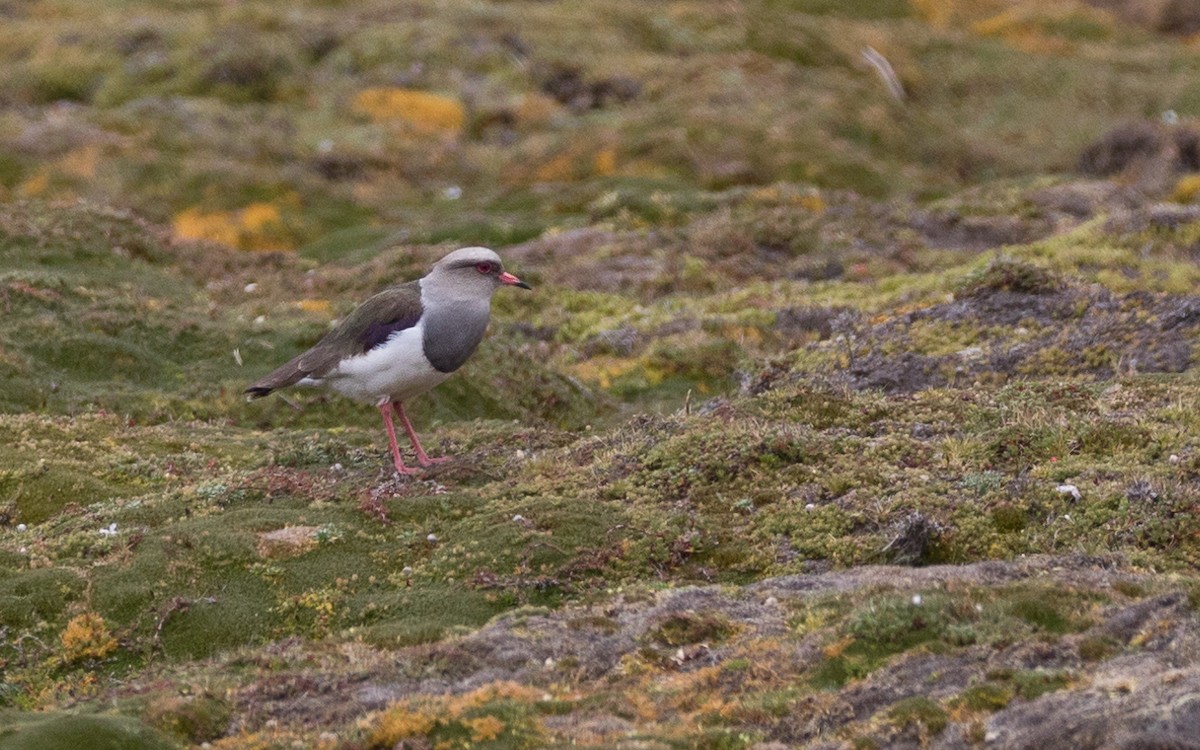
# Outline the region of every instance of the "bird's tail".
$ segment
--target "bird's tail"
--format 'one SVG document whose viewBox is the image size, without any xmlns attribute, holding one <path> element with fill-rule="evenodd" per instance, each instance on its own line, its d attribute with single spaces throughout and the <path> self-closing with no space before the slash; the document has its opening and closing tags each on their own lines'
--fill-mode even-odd
<svg viewBox="0 0 1200 750">
<path fill-rule="evenodd" d="M 302 366 L 301 357 L 297 357 L 250 385 L 244 392 L 249 400 L 265 397 L 275 390 L 293 385 L 310 374 L 307 368 Z"/>
</svg>

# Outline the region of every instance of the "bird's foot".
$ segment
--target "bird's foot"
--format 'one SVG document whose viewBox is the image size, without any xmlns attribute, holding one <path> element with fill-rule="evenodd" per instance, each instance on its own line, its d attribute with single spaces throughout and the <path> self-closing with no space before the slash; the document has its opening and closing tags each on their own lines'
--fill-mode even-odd
<svg viewBox="0 0 1200 750">
<path fill-rule="evenodd" d="M 398 463 L 394 465 L 394 467 L 396 473 L 401 476 L 411 476 L 417 474 L 420 470 L 414 467 L 408 467 Z"/>
</svg>

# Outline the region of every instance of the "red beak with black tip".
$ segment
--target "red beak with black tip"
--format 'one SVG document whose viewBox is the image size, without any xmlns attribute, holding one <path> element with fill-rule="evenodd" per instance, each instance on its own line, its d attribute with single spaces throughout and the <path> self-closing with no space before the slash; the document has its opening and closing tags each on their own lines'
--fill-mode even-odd
<svg viewBox="0 0 1200 750">
<path fill-rule="evenodd" d="M 528 290 L 532 290 L 532 287 L 528 284 L 512 274 L 507 272 L 499 274 L 498 279 L 502 284 L 514 286 Z"/>
</svg>

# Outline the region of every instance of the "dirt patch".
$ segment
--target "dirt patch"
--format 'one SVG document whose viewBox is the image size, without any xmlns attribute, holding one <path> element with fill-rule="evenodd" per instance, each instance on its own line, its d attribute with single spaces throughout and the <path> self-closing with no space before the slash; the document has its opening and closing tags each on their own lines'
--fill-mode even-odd
<svg viewBox="0 0 1200 750">
<path fill-rule="evenodd" d="M 1121 19 L 1159 32 L 1176 36 L 1188 36 L 1200 30 L 1200 2 L 1196 0 L 1087 0 L 1087 4 L 1111 12 Z"/>
<path fill-rule="evenodd" d="M 1096 177 L 1120 175 L 1132 181 L 1144 192 L 1157 193 L 1170 187 L 1173 176 L 1200 170 L 1200 132 L 1188 125 L 1170 125 L 1150 120 L 1126 123 L 1113 128 L 1082 151 L 1077 164 L 1077 171 L 1085 175 Z"/>
<path fill-rule="evenodd" d="M 930 247 L 982 250 L 1008 245 L 1028 243 L 1051 234 L 1055 228 L 1053 222 L 1046 217 L 1000 216 L 968 216 L 955 211 L 929 211 L 919 210 L 913 212 L 911 227 L 918 232 Z"/>
<path fill-rule="evenodd" d="M 1138 293 L 1117 296 L 1102 287 L 1063 285 L 1033 292 L 1001 286 L 970 289 L 952 301 L 925 308 L 876 325 L 857 328 L 846 347 L 855 355 L 842 372 L 852 387 L 902 393 L 967 382 L 1053 374 L 1084 375 L 1105 379 L 1124 374 L 1158 372 L 1177 373 L 1189 369 L 1195 361 L 1194 333 L 1200 325 L 1200 297 Z M 922 354 L 921 328 L 932 324 L 979 329 L 979 341 L 951 354 Z"/>
</svg>

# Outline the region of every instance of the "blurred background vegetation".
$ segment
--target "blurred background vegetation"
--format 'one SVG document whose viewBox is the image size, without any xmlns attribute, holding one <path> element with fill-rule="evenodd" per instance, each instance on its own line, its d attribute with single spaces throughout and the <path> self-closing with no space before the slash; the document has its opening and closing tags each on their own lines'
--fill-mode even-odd
<svg viewBox="0 0 1200 750">
<path fill-rule="evenodd" d="M 185 239 L 207 239 L 251 250 L 293 250 L 321 260 L 388 241 L 509 244 L 602 218 L 661 224 L 703 204 L 698 193 L 795 181 L 877 197 L 936 197 L 992 178 L 1072 170 L 1082 147 L 1121 120 L 1200 109 L 1200 64 L 1188 36 L 1198 14 L 1183 2 L 936 0 L 680 2 L 302 2 L 210 1 L 189 2 L 28 0 L 3 4 L 5 43 L 0 51 L 0 197 L 83 198 L 133 209 Z M 890 61 L 909 96 L 895 103 L 859 52 L 869 44 Z"/>
</svg>

